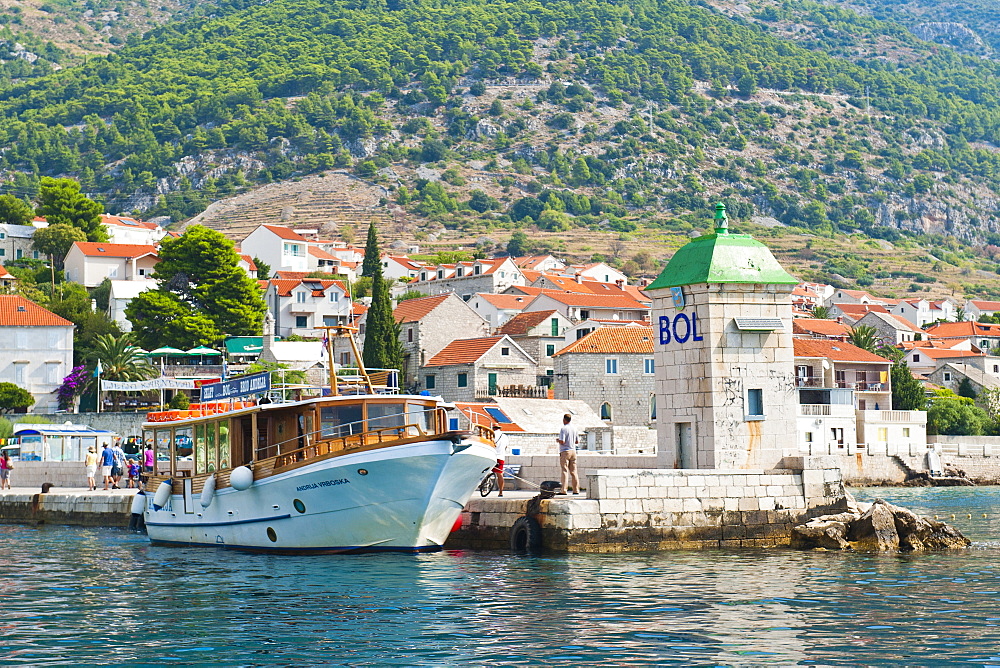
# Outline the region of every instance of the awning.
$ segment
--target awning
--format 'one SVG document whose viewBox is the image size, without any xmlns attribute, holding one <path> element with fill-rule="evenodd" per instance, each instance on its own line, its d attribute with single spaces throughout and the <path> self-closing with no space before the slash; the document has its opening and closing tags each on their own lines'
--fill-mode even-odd
<svg viewBox="0 0 1000 668">
<path fill-rule="evenodd" d="M 147 353 L 150 356 L 159 356 L 180 355 L 184 355 L 189 354 L 184 351 L 175 348 L 169 347 L 160 347 Z"/>
</svg>

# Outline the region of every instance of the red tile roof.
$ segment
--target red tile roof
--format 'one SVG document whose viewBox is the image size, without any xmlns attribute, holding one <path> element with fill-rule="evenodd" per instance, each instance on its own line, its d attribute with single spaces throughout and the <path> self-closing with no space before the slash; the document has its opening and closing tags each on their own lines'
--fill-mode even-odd
<svg viewBox="0 0 1000 668">
<path fill-rule="evenodd" d="M 1000 336 L 1000 324 L 986 323 L 982 323 L 971 321 L 965 321 L 961 322 L 953 322 L 941 323 L 930 326 L 926 330 L 929 334 L 939 338 L 950 338 L 961 337 L 965 338 L 979 336 Z"/>
<path fill-rule="evenodd" d="M 510 335 L 524 335 L 533 328 L 545 321 L 558 312 L 554 310 L 549 310 L 526 313 L 521 313 L 508 320 L 504 325 L 499 328 L 498 333 Z"/>
<path fill-rule="evenodd" d="M 0 278 L 10 279 L 15 277 L 7 271 L 4 267 L 0 266 Z"/>
<path fill-rule="evenodd" d="M 291 296 L 293 290 L 301 285 L 306 284 L 305 287 L 312 289 L 312 285 L 318 284 L 322 289 L 322 291 L 313 290 L 313 296 L 318 296 L 317 292 L 322 295 L 332 286 L 336 286 L 346 294 L 347 290 L 344 283 L 336 280 L 312 278 L 304 278 L 300 279 L 273 279 L 269 282 L 276 287 L 276 295 L 283 296 Z"/>
<path fill-rule="evenodd" d="M 888 311 L 884 306 L 877 304 L 862 304 L 840 303 L 833 304 L 846 315 L 855 316 L 862 316 L 868 312 L 877 312 L 888 313 Z"/>
<path fill-rule="evenodd" d="M 485 300 L 498 309 L 517 310 L 522 310 L 532 301 L 531 297 L 522 295 L 512 294 L 480 293 L 476 293 L 475 298 Z"/>
<path fill-rule="evenodd" d="M 442 350 L 431 358 L 424 366 L 429 367 L 463 364 L 472 364 L 476 362 L 499 342 L 505 336 L 494 336 L 470 339 L 462 339 L 451 342 Z"/>
<path fill-rule="evenodd" d="M 136 228 L 150 230 L 157 230 L 159 226 L 155 224 L 128 217 L 115 216 L 104 214 L 101 215 L 101 222 L 108 225 L 113 225 L 131 228 Z"/>
<path fill-rule="evenodd" d="M 630 296 L 623 293 L 619 294 L 604 294 L 556 292 L 544 292 L 544 296 L 569 306 L 575 306 L 595 308 L 625 308 L 637 310 L 647 310 L 649 307 L 637 301 Z"/>
<path fill-rule="evenodd" d="M 412 299 L 401 302 L 397 305 L 393 312 L 393 316 L 397 323 L 417 322 L 426 316 L 448 298 L 449 294 L 443 294 L 434 296 Z"/>
<path fill-rule="evenodd" d="M 982 311 L 1000 311 L 1000 301 L 990 301 L 970 300 L 973 305 L 977 308 Z"/>
<path fill-rule="evenodd" d="M 795 357 L 811 358 L 827 358 L 835 361 L 869 363 L 881 363 L 888 364 L 892 362 L 887 359 L 846 342 L 819 339 L 795 338 L 793 340 Z"/>
<path fill-rule="evenodd" d="M 257 267 L 254 261 L 252 256 L 245 254 L 240 254 L 241 259 L 248 264 L 251 271 L 257 271 Z"/>
<path fill-rule="evenodd" d="M 57 315 L 19 295 L 0 295 L 0 326 L 16 326 L 39 327 L 67 326 L 72 327 L 73 323 Z"/>
<path fill-rule="evenodd" d="M 651 327 L 600 327 L 592 332 L 577 340 L 555 353 L 556 356 L 571 353 L 618 354 L 653 354 L 653 332 Z"/>
<path fill-rule="evenodd" d="M 289 228 L 281 226 L 265 224 L 261 226 L 263 227 L 280 238 L 288 240 L 307 242 L 305 238 Z"/>
<path fill-rule="evenodd" d="M 309 246 L 308 250 L 308 254 L 319 259 L 335 261 L 339 259 L 338 258 L 319 248 L 313 246 Z"/>
<path fill-rule="evenodd" d="M 797 318 L 793 320 L 793 333 L 802 333 L 817 334 L 825 336 L 842 336 L 846 337 L 850 332 L 850 328 L 842 323 L 829 319 L 805 318 Z"/>
<path fill-rule="evenodd" d="M 75 242 L 74 246 L 79 248 L 82 253 L 86 256 L 95 257 L 108 257 L 135 258 L 147 255 L 157 255 L 157 250 L 156 246 L 148 244 L 121 244 L 94 242 Z"/>
<path fill-rule="evenodd" d="M 922 354 L 931 359 L 937 360 L 938 359 L 962 357 L 980 357 L 986 354 L 982 352 L 976 352 L 968 350 L 960 350 L 933 348 L 913 348 L 908 352 L 914 352 L 918 354 Z"/>
</svg>

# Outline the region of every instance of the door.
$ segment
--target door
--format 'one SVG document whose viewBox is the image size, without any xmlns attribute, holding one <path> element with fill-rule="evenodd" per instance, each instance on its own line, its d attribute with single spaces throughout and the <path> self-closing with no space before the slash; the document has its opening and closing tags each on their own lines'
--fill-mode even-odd
<svg viewBox="0 0 1000 668">
<path fill-rule="evenodd" d="M 675 423 L 677 450 L 677 459 L 682 469 L 692 469 L 697 467 L 696 455 L 692 435 L 692 423 L 687 422 L 683 423 Z"/>
<path fill-rule="evenodd" d="M 497 373 L 488 373 L 488 393 L 491 395 L 495 395 L 497 392 L 497 385 L 498 377 Z"/>
</svg>

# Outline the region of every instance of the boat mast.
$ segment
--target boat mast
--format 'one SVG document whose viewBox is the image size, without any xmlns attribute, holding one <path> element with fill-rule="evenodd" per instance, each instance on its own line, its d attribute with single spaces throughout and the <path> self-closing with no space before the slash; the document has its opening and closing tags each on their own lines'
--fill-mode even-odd
<svg viewBox="0 0 1000 668">
<path fill-rule="evenodd" d="M 329 381 L 332 396 L 338 396 L 339 392 L 333 356 L 333 341 L 334 337 L 347 339 L 357 364 L 359 372 L 369 393 L 374 395 L 375 391 L 370 377 L 365 367 L 355 339 L 353 335 L 359 329 L 355 327 L 343 325 L 317 327 L 326 331 L 325 339 L 328 359 Z"/>
</svg>

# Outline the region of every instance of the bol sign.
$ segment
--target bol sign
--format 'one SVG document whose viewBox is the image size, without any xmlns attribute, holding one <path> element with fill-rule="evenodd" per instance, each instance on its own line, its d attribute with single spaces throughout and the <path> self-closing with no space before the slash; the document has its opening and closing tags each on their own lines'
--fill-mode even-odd
<svg viewBox="0 0 1000 668">
<path fill-rule="evenodd" d="M 703 336 L 698 333 L 698 318 L 696 313 L 687 314 L 682 312 L 672 317 L 668 316 L 660 316 L 658 320 L 659 326 L 659 342 L 663 345 L 668 345 L 674 342 L 681 344 L 691 341 L 703 341 Z"/>
</svg>

